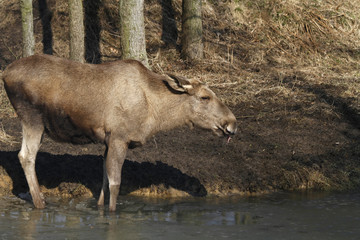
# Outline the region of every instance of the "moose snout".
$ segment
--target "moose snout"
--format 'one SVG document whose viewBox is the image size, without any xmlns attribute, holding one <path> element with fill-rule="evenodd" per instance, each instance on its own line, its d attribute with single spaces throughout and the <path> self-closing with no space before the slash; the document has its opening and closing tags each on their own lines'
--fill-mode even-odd
<svg viewBox="0 0 360 240">
<path fill-rule="evenodd" d="M 230 135 L 234 135 L 237 131 L 237 127 L 236 120 L 231 122 L 230 122 L 226 124 L 225 128 L 224 128 L 226 132 L 226 134 Z"/>
</svg>

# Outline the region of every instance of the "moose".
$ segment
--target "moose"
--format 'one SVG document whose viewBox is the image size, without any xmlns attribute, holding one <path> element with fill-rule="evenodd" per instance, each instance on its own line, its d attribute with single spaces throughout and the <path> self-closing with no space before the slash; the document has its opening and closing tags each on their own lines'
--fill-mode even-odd
<svg viewBox="0 0 360 240">
<path fill-rule="evenodd" d="M 149 137 L 160 131 L 169 130 L 182 125 L 188 125 L 191 129 L 195 126 L 213 131 L 216 135 L 229 137 L 237 132 L 237 125 L 235 116 L 207 85 L 197 80 L 180 77 L 170 74 L 161 75 L 153 72 L 136 60 L 120 60 L 96 65 L 76 62 L 66 59 L 49 55 L 35 55 L 17 60 L 8 66 L 2 74 L 5 90 L 21 122 L 22 128 L 22 144 L 18 156 L 26 177 L 33 203 L 36 208 L 45 208 L 45 201 L 40 193 L 40 189 L 35 170 L 35 162 L 44 132 L 54 140 L 76 144 L 95 143 L 105 144 L 103 184 L 97 204 L 103 207 L 106 190 L 110 191 L 109 211 L 115 211 L 117 199 L 121 182 L 121 171 L 126 155 L 127 149 L 143 145 Z"/>
</svg>

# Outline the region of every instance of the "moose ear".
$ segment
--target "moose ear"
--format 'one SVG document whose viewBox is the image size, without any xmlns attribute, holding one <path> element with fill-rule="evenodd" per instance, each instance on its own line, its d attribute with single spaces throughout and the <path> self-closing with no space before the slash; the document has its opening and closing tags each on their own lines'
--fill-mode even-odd
<svg viewBox="0 0 360 240">
<path fill-rule="evenodd" d="M 172 74 L 167 74 L 165 80 L 169 86 L 171 88 L 176 91 L 181 92 L 185 92 L 189 93 L 193 88 L 193 87 L 190 81 L 182 77 L 176 76 Z"/>
</svg>

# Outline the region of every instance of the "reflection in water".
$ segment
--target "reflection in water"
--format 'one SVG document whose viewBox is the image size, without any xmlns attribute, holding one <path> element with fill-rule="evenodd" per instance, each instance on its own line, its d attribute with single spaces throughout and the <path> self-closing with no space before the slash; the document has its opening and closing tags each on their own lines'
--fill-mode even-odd
<svg viewBox="0 0 360 240">
<path fill-rule="evenodd" d="M 235 197 L 225 199 L 213 198 L 195 198 L 168 200 L 160 200 L 128 197 L 120 196 L 118 203 L 118 209 L 116 213 L 110 213 L 106 210 L 97 209 L 95 200 L 61 202 L 57 199 L 51 200 L 46 209 L 42 210 L 33 209 L 32 205 L 16 198 L 0 198 L 0 239 L 145 239 L 275 239 L 288 239 L 291 233 L 291 239 L 357 239 L 360 235 L 360 193 L 352 193 L 350 194 L 334 194 L 325 196 L 320 194 L 275 194 L 262 197 L 243 198 Z"/>
</svg>

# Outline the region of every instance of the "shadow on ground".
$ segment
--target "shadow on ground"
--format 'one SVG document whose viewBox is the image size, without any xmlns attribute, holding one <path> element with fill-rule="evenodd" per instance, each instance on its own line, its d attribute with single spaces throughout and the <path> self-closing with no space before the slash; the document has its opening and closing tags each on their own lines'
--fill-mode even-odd
<svg viewBox="0 0 360 240">
<path fill-rule="evenodd" d="M 39 184 L 48 189 L 59 188 L 63 191 L 67 191 L 71 195 L 81 184 L 90 190 L 93 196 L 97 197 L 99 195 L 102 183 L 102 175 L 103 157 L 94 155 L 82 155 L 76 156 L 67 154 L 61 155 L 56 155 L 40 152 L 37 157 L 36 168 Z M 142 188 L 147 188 L 157 185 L 162 185 L 166 188 L 172 187 L 172 188 L 183 191 L 193 196 L 205 196 L 207 193 L 205 188 L 198 179 L 187 175 L 175 168 L 160 162 L 153 163 L 147 162 L 140 163 L 126 160 L 123 167 L 122 175 L 121 194 L 125 195 Z M 17 196 L 21 193 L 27 192 L 28 188 L 24 173 L 17 157 L 17 151 L 0 151 L 0 167 L 2 167 L 13 181 L 13 188 L 12 193 Z"/>
</svg>

